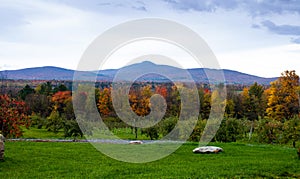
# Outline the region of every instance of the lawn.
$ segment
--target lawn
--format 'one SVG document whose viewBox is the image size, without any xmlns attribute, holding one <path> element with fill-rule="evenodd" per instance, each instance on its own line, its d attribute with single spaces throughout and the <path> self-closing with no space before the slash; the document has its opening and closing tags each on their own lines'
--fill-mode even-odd
<svg viewBox="0 0 300 179">
<path fill-rule="evenodd" d="M 175 152 L 169 156 L 160 160 L 148 163 L 140 164 L 136 164 L 121 162 L 110 158 L 100 153 L 90 143 L 79 143 L 71 142 L 67 143 L 57 142 L 50 142 L 46 143 L 36 142 L 11 142 L 7 141 L 6 146 L 5 161 L 0 162 L 0 178 L 217 178 L 221 177 L 225 178 L 242 177 L 250 178 L 265 177 L 271 178 L 276 177 L 300 177 L 300 161 L 296 155 L 296 149 L 274 145 L 249 144 L 237 143 L 213 143 L 210 145 L 221 146 L 226 152 L 218 154 L 193 154 L 191 150 L 197 147 L 197 143 L 187 143 L 182 146 Z M 115 144 L 116 146 L 122 144 Z"/>
<path fill-rule="evenodd" d="M 22 127 L 23 135 L 21 138 L 28 139 L 69 139 L 73 139 L 73 137 L 69 137 L 65 138 L 64 135 L 64 133 L 62 129 L 57 132 L 58 133 L 49 132 L 46 128 L 38 129 L 34 127 L 30 127 L 30 129 L 23 128 Z M 118 129 L 112 129 L 113 134 L 117 136 L 122 139 L 131 140 L 135 140 L 135 135 L 130 128 L 120 128 Z M 151 139 L 144 134 L 141 134 L 140 128 L 138 131 L 138 140 L 149 140 Z M 101 133 L 99 134 L 93 134 L 93 137 L 98 138 L 102 138 Z M 81 139 L 86 139 L 83 137 L 84 138 L 78 137 L 76 138 Z"/>
</svg>

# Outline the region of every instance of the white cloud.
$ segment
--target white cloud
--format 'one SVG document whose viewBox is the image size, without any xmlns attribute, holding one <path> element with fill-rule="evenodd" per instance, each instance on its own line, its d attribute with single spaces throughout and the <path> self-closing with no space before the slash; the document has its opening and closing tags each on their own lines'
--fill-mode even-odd
<svg viewBox="0 0 300 179">
<path fill-rule="evenodd" d="M 270 32 L 261 25 L 261 21 L 269 20 L 278 25 L 287 25 L 300 26 L 298 8 L 297 3 L 292 6 L 284 5 L 278 1 L 272 4 L 268 1 L 251 3 L 247 6 L 244 2 L 232 1 L 228 2 L 210 1 L 212 3 L 197 3 L 199 9 L 191 9 L 188 2 L 181 0 L 181 6 L 186 6 L 180 10 L 171 5 L 174 0 L 164 1 L 100 1 L 73 1 L 67 0 L 63 1 L 17 0 L 1 1 L 0 9 L 7 9 L 0 12 L 0 56 L 1 64 L 7 64 L 6 66 L 2 65 L 2 69 L 12 69 L 46 65 L 66 67 L 75 69 L 83 52 L 94 39 L 103 32 L 113 26 L 129 20 L 147 17 L 152 17 L 168 19 L 186 25 L 199 34 L 208 44 L 216 54 L 223 68 L 227 68 L 262 76 L 278 76 L 283 70 L 292 69 L 299 66 L 299 44 L 292 45 L 291 41 L 297 42 L 298 37 L 291 35 L 280 35 Z M 184 67 L 188 68 L 195 67 L 191 64 L 185 63 Z M 202 7 L 205 7 L 203 11 L 198 10 Z M 164 51 L 173 51 L 169 48 Z"/>
<path fill-rule="evenodd" d="M 290 45 L 285 45 L 273 47 L 265 48 L 254 49 L 243 51 L 234 52 L 221 54 L 216 54 L 222 68 L 227 69 L 237 70 L 242 72 L 264 77 L 273 77 L 280 76 L 280 74 L 286 70 L 295 70 L 299 75 L 300 71 L 300 46 L 295 44 Z"/>
</svg>

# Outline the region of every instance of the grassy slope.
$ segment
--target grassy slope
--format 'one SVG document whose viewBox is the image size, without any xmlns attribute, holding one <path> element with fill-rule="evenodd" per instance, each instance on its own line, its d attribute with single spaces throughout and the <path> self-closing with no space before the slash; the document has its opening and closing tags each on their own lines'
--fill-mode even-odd
<svg viewBox="0 0 300 179">
<path fill-rule="evenodd" d="M 237 177 L 245 177 L 249 178 L 258 177 L 274 177 L 279 176 L 300 177 L 300 161 L 296 157 L 296 153 L 295 149 L 284 147 L 268 145 L 254 145 L 231 143 L 217 143 L 212 145 L 220 146 L 224 148 L 225 152 L 217 155 L 209 155 L 193 154 L 191 151 L 198 145 L 195 143 L 188 143 L 184 145 L 173 154 L 161 160 L 144 164 L 134 164 L 121 162 L 111 159 L 100 153 L 88 143 L 45 143 L 23 142 L 6 142 L 6 160 L 0 163 L 0 178 L 44 178 L 48 177 L 55 178 L 60 178 L 64 177 L 69 178 L 131 178 L 199 178 L 224 177 L 228 178 Z"/>
</svg>

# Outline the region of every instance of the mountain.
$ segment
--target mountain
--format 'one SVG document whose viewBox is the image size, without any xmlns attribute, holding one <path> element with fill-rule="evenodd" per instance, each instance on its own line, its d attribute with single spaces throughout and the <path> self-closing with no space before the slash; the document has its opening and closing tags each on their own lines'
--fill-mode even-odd
<svg viewBox="0 0 300 179">
<path fill-rule="evenodd" d="M 208 78 L 206 74 L 210 77 L 210 83 L 215 83 L 220 82 L 218 76 L 222 70 L 203 68 L 197 68 L 184 70 L 184 69 L 166 65 L 158 65 L 148 61 L 143 62 L 129 65 L 119 69 L 113 69 L 97 71 L 76 71 L 68 69 L 61 68 L 48 66 L 44 67 L 30 68 L 17 70 L 13 70 L 1 71 L 2 76 L 5 75 L 7 79 L 40 80 L 73 80 L 73 76 L 75 72 L 82 80 L 95 78 L 96 76 L 98 81 L 112 81 L 116 77 L 117 80 L 131 80 L 142 81 L 165 82 L 172 80 L 173 81 L 188 81 L 190 74 L 193 80 L 200 83 L 203 82 L 208 83 Z M 264 78 L 239 72 L 238 71 L 228 70 L 223 70 L 226 83 L 231 84 L 252 84 L 255 82 L 266 85 L 275 80 L 278 78 Z M 134 78 L 140 76 L 140 78 L 136 79 Z"/>
</svg>

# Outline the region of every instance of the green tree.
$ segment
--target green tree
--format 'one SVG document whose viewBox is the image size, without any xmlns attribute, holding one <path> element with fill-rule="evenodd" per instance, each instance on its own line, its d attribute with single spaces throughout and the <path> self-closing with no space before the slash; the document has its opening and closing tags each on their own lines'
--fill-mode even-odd
<svg viewBox="0 0 300 179">
<path fill-rule="evenodd" d="M 50 81 L 47 82 L 42 84 L 41 84 L 36 87 L 36 92 L 40 94 L 43 94 L 47 96 L 52 96 L 53 92 L 52 85 Z"/>
<path fill-rule="evenodd" d="M 266 104 L 266 101 L 264 95 L 264 91 L 263 86 L 259 85 L 255 82 L 253 85 L 252 84 L 248 90 L 248 88 L 244 88 L 242 95 L 243 115 L 245 117 L 252 122 L 249 134 L 249 140 L 251 139 L 253 130 L 254 128 L 254 120 L 258 120 L 260 116 L 262 118 L 263 118 Z"/>
<path fill-rule="evenodd" d="M 48 131 L 52 131 L 52 132 L 56 133 L 61 129 L 64 127 L 63 124 L 63 120 L 58 111 L 54 110 L 53 110 L 50 115 L 47 119 L 48 120 L 47 122 L 46 129 L 47 127 Z"/>
<path fill-rule="evenodd" d="M 159 128 L 157 126 L 153 126 L 145 129 L 142 129 L 142 134 L 146 134 L 147 137 L 150 137 L 151 140 L 158 139 L 159 135 Z"/>
<path fill-rule="evenodd" d="M 63 84 L 59 84 L 58 86 L 53 89 L 53 93 L 57 93 L 59 91 L 66 91 L 69 89 Z"/>
<path fill-rule="evenodd" d="M 34 92 L 36 91 L 27 84 L 25 87 L 18 92 L 18 96 L 23 100 L 25 100 L 27 95 L 32 94 L 36 93 Z"/>
</svg>

